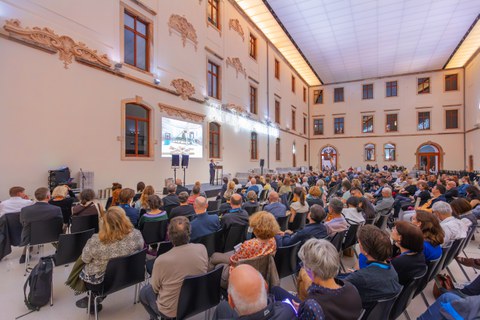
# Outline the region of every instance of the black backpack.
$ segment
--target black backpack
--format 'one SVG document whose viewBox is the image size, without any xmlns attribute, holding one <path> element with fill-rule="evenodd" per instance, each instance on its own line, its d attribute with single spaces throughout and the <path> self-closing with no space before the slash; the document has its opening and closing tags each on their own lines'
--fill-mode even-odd
<svg viewBox="0 0 480 320">
<path fill-rule="evenodd" d="M 51 257 L 42 257 L 36 266 L 33 268 L 24 285 L 24 295 L 25 299 L 24 301 L 28 309 L 34 311 L 38 311 L 41 307 L 45 305 L 50 301 L 52 289 L 53 262 Z M 27 285 L 30 289 L 27 297 Z"/>
</svg>

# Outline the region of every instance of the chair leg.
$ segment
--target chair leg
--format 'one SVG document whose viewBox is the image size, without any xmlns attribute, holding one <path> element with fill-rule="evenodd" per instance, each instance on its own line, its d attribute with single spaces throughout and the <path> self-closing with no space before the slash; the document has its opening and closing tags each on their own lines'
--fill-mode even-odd
<svg viewBox="0 0 480 320">
<path fill-rule="evenodd" d="M 447 265 L 446 269 L 451 278 L 454 283 L 455 283 L 457 282 L 453 275 L 448 266 Z"/>
<path fill-rule="evenodd" d="M 53 272 L 52 272 L 51 287 L 51 293 L 50 302 L 50 306 L 53 306 Z"/>
<path fill-rule="evenodd" d="M 355 244 L 353 247 L 352 245 L 352 248 L 357 259 L 359 258 L 358 254 L 355 248 Z"/>
<path fill-rule="evenodd" d="M 87 313 L 89 315 L 90 315 L 91 299 L 91 291 L 88 291 L 87 294 L 88 298 Z"/>
<path fill-rule="evenodd" d="M 407 311 L 408 310 L 404 310 L 404 312 L 403 312 L 407 320 L 411 320 L 411 319 Z"/>
<path fill-rule="evenodd" d="M 460 263 L 459 264 L 457 260 L 457 263 L 464 275 L 468 281 L 472 281 L 471 280 L 463 267 Z"/>
<path fill-rule="evenodd" d="M 464 255 L 467 259 L 469 258 L 466 253 L 465 250 L 462 250 L 462 251 Z M 478 271 L 474 268 L 472 268 L 475 274 L 478 274 Z M 480 246 L 479 247 L 480 249 Z"/>
<path fill-rule="evenodd" d="M 97 299 L 101 296 L 96 296 L 94 299 L 94 304 L 95 316 L 95 320 L 98 320 L 98 304 Z"/>
<path fill-rule="evenodd" d="M 427 308 L 430 306 L 427 299 L 426 298 L 426 297 L 422 291 L 421 293 L 420 293 L 425 304 Z"/>
<path fill-rule="evenodd" d="M 26 276 L 27 275 L 30 261 L 30 247 L 28 244 L 26 248 L 25 265 L 25 271 L 24 276 Z"/>
<path fill-rule="evenodd" d="M 135 286 L 134 295 L 134 306 L 137 302 L 138 296 L 138 286 L 140 285 L 136 284 Z"/>
</svg>

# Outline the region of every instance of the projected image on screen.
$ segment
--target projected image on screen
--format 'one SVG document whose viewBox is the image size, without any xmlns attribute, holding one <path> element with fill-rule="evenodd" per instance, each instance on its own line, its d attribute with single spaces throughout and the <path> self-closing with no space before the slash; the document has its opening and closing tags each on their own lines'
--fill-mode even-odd
<svg viewBox="0 0 480 320">
<path fill-rule="evenodd" d="M 187 154 L 194 158 L 202 158 L 203 142 L 202 136 L 203 130 L 202 125 L 168 118 L 162 118 L 162 157 L 169 157 L 173 154 Z"/>
</svg>

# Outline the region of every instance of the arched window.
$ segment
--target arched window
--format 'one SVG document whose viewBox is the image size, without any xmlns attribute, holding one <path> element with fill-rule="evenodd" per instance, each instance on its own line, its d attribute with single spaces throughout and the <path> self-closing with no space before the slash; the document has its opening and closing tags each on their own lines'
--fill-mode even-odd
<svg viewBox="0 0 480 320">
<path fill-rule="evenodd" d="M 321 149 L 320 156 L 320 164 L 321 170 L 329 170 L 331 169 L 336 170 L 337 168 L 337 152 L 335 148 L 328 145 Z"/>
<path fill-rule="evenodd" d="M 395 144 L 390 143 L 386 143 L 384 146 L 384 153 L 385 157 L 384 160 L 387 161 L 395 161 L 396 159 L 396 148 Z"/>
<path fill-rule="evenodd" d="M 127 103 L 125 110 L 125 155 L 128 157 L 148 157 L 150 148 L 150 110 L 140 105 L 132 103 Z"/>
<path fill-rule="evenodd" d="M 251 135 L 251 147 L 251 160 L 257 160 L 258 158 L 258 137 L 256 132 L 252 132 Z"/>
<path fill-rule="evenodd" d="M 375 145 L 371 143 L 364 145 L 364 157 L 365 161 L 375 161 Z"/>
<path fill-rule="evenodd" d="M 212 158 L 220 158 L 220 126 L 218 123 L 212 122 L 210 123 L 209 124 L 209 157 Z"/>
<path fill-rule="evenodd" d="M 276 141 L 276 161 L 280 161 L 281 158 L 280 153 L 280 148 L 281 142 L 280 138 L 277 138 Z"/>
</svg>

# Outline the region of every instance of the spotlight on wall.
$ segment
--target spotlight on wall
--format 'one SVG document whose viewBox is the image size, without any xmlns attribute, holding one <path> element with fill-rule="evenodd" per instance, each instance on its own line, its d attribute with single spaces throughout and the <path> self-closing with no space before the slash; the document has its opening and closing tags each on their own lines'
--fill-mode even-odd
<svg viewBox="0 0 480 320">
<path fill-rule="evenodd" d="M 159 85 L 161 81 L 159 80 L 161 79 L 156 78 L 155 77 L 153 81 L 155 85 Z"/>
<path fill-rule="evenodd" d="M 118 71 L 122 68 L 123 64 L 121 63 L 115 63 L 114 68 L 115 71 Z"/>
</svg>

